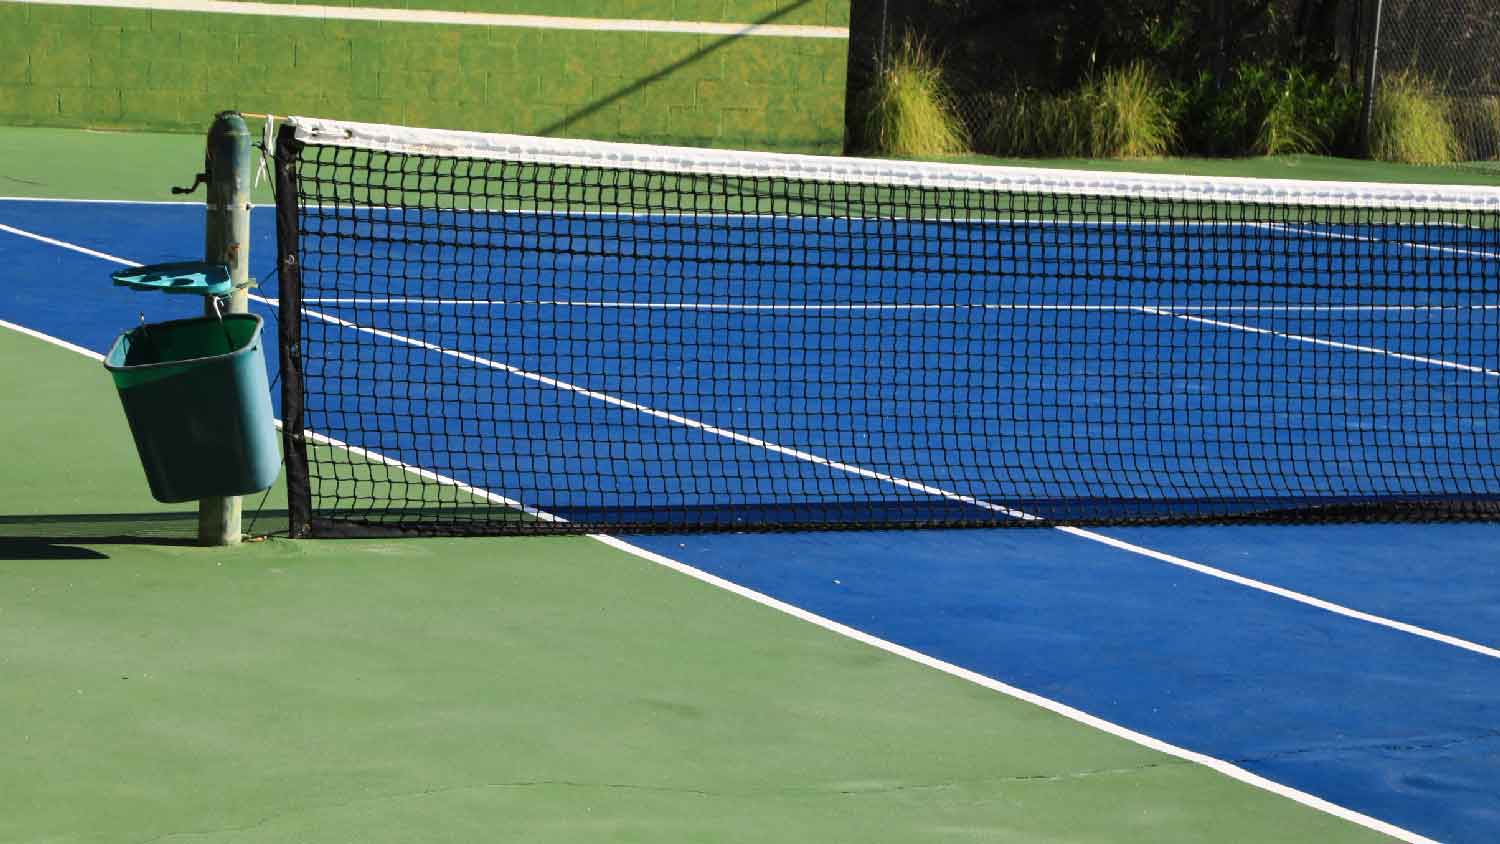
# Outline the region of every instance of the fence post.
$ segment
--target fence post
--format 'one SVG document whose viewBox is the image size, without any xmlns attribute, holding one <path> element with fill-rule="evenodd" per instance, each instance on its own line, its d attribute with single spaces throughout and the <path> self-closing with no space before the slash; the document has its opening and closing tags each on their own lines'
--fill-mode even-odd
<svg viewBox="0 0 1500 844">
<path fill-rule="evenodd" d="M 1359 147 L 1362 158 L 1371 158 L 1371 127 L 1377 84 L 1378 58 L 1383 0 L 1369 0 L 1369 5 L 1373 6 L 1373 14 L 1369 28 L 1367 60 L 1359 128 Z"/>
</svg>

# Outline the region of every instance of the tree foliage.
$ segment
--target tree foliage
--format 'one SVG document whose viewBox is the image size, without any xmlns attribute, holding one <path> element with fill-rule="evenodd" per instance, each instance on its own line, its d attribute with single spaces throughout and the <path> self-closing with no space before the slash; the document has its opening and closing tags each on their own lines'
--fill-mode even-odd
<svg viewBox="0 0 1500 844">
<path fill-rule="evenodd" d="M 1360 0 L 931 0 L 922 3 L 893 0 L 887 8 L 897 27 L 915 29 L 948 51 L 948 64 L 962 77 L 955 84 L 972 88 L 1006 75 L 1038 89 L 1064 89 L 1109 69 L 1146 59 L 1172 79 L 1189 80 L 1205 69 L 1222 74 L 1239 64 L 1275 62 L 1331 76 L 1348 64 Z"/>
</svg>

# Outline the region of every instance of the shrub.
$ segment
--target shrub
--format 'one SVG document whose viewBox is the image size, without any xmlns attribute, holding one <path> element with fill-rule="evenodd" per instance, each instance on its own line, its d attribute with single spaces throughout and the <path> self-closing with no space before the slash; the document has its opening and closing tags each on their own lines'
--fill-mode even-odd
<svg viewBox="0 0 1500 844">
<path fill-rule="evenodd" d="M 1327 153 L 1347 144 L 1359 107 L 1358 94 L 1353 88 L 1296 68 L 1281 72 L 1281 80 L 1260 121 L 1254 151 L 1264 155 L 1304 153 Z"/>
<path fill-rule="evenodd" d="M 1108 71 L 1100 80 L 1088 82 L 1080 93 L 1081 101 L 1075 109 L 1086 111 L 1089 123 L 1089 152 L 1093 157 L 1144 158 L 1161 156 L 1171 148 L 1177 136 L 1166 90 L 1143 63 L 1135 62 L 1125 67 Z"/>
<path fill-rule="evenodd" d="M 1449 113 L 1462 146 L 1462 158 L 1467 161 L 1500 161 L 1500 97 L 1471 97 L 1460 103 L 1455 103 Z"/>
<path fill-rule="evenodd" d="M 1176 137 L 1167 91 L 1142 63 L 1111 71 L 1070 93 L 1052 94 L 1023 88 L 987 99 L 989 114 L 978 139 L 982 150 L 997 155 L 1032 156 L 1142 158 L 1164 155 Z"/>
<path fill-rule="evenodd" d="M 1387 75 L 1381 81 L 1371 117 L 1370 152 L 1372 157 L 1378 160 L 1415 164 L 1445 164 L 1455 162 L 1462 152 L 1446 104 L 1434 84 L 1410 70 Z"/>
<path fill-rule="evenodd" d="M 968 149 L 962 122 L 957 117 L 951 93 L 943 81 L 939 63 L 920 40 L 907 36 L 893 53 L 884 69 L 879 73 L 868 97 L 865 119 L 865 144 L 873 154 L 900 156 L 942 156 L 962 154 Z"/>
<path fill-rule="evenodd" d="M 1221 86 L 1206 71 L 1176 92 L 1174 106 L 1183 130 L 1183 145 L 1194 152 L 1215 155 L 1314 153 L 1337 151 L 1350 147 L 1359 101 L 1357 90 L 1307 70 L 1246 63 L 1237 66 Z"/>
<path fill-rule="evenodd" d="M 1080 109 L 1080 99 L 1076 95 L 1043 93 L 1032 89 L 1019 88 L 1008 93 L 992 95 L 985 100 L 986 118 L 977 138 L 979 148 L 986 153 L 1005 156 L 1073 157 L 1089 154 L 1089 116 Z"/>
<path fill-rule="evenodd" d="M 1169 107 L 1176 116 L 1182 147 L 1195 153 L 1222 156 L 1245 153 L 1245 129 L 1248 119 L 1244 114 L 1244 108 L 1234 108 L 1245 101 L 1229 94 L 1229 81 L 1221 91 L 1211 72 L 1203 69 L 1196 78 L 1172 88 Z"/>
</svg>

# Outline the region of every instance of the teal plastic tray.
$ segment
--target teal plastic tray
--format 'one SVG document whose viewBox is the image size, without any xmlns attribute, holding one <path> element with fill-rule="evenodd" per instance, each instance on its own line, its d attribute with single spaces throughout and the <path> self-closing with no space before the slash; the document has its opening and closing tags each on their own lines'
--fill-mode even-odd
<svg viewBox="0 0 1500 844">
<path fill-rule="evenodd" d="M 139 290 L 158 290 L 170 293 L 203 295 L 208 296 L 228 296 L 234 288 L 228 267 L 224 265 L 199 262 L 175 262 L 120 269 L 110 274 L 115 286 L 124 286 Z"/>
</svg>

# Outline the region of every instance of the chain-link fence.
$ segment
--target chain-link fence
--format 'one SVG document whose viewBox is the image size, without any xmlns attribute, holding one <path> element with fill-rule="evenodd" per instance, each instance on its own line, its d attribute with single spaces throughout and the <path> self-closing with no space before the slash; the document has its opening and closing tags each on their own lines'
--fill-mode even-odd
<svg viewBox="0 0 1500 844">
<path fill-rule="evenodd" d="M 1401 74 L 1414 74 L 1435 87 L 1444 95 L 1463 159 L 1473 161 L 1500 161 L 1500 3 L 1495 0 L 1383 0 L 1378 53 L 1378 77 L 1388 78 Z"/>
</svg>

